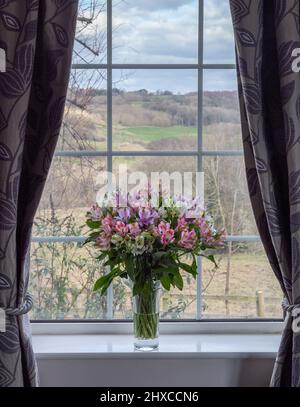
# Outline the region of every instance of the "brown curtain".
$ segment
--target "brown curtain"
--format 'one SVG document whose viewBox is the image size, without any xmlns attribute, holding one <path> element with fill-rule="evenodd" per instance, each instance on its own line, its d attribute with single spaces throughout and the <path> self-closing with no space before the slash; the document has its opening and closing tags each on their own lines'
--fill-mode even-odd
<svg viewBox="0 0 300 407">
<path fill-rule="evenodd" d="M 300 75 L 292 71 L 292 50 L 300 47 L 299 0 L 230 0 L 235 37 L 243 140 L 247 175 L 250 196 L 259 232 L 273 270 L 282 288 L 286 315 L 286 323 L 271 382 L 271 386 L 284 387 L 300 387 L 300 334 L 292 327 L 295 314 L 300 315 L 299 307 L 300 301 Z"/>
<path fill-rule="evenodd" d="M 71 62 L 78 0 L 0 0 L 0 48 L 6 52 L 6 72 L 0 72 L 0 307 L 6 311 L 6 332 L 0 334 L 0 386 L 36 386 L 38 381 L 29 328 L 28 313 L 32 306 L 32 299 L 27 291 L 28 283 L 28 267 L 23 266 L 29 248 L 33 219 L 38 206 L 58 137 L 62 120 Z"/>
</svg>

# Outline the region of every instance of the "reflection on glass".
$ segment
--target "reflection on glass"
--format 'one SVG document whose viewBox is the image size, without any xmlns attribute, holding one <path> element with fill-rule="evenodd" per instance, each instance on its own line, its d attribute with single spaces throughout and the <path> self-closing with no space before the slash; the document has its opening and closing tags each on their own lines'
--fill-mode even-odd
<svg viewBox="0 0 300 407">
<path fill-rule="evenodd" d="M 123 1 L 115 0 L 113 3 L 113 63 L 197 63 L 198 16 L 198 0 L 131 0 Z"/>
<path fill-rule="evenodd" d="M 124 70 L 114 70 L 113 75 L 114 86 L 113 93 L 113 149 L 118 150 L 125 150 L 129 151 L 144 150 L 166 151 L 171 150 L 195 150 L 197 145 L 197 70 L 157 70 L 138 70 L 134 71 Z"/>
</svg>

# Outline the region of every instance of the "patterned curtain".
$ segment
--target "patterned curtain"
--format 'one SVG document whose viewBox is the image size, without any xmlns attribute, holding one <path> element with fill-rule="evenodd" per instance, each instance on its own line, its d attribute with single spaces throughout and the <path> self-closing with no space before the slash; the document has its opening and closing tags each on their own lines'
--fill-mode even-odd
<svg viewBox="0 0 300 407">
<path fill-rule="evenodd" d="M 293 327 L 300 302 L 300 76 L 292 70 L 292 53 L 295 48 L 300 48 L 300 21 L 299 16 L 300 0 L 230 0 L 231 10 L 235 36 L 243 140 L 248 186 L 254 213 L 260 235 L 273 270 L 280 284 L 285 298 L 283 307 L 286 314 L 285 327 L 271 382 L 272 387 L 300 387 L 300 334 Z"/>
<path fill-rule="evenodd" d="M 6 53 L 6 72 L 0 72 L 0 308 L 4 309 L 6 314 L 6 332 L 0 334 L 0 386 L 37 386 L 37 374 L 34 356 L 32 350 L 27 312 L 32 308 L 32 299 L 27 291 L 28 281 L 28 267 L 23 267 L 29 246 L 33 219 L 38 206 L 58 137 L 62 119 L 70 69 L 78 0 L 0 0 L 0 47 Z"/>
</svg>

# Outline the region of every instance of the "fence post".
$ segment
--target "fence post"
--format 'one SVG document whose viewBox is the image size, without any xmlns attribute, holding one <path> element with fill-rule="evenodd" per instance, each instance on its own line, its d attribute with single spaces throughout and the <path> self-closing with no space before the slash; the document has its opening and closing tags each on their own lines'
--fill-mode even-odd
<svg viewBox="0 0 300 407">
<path fill-rule="evenodd" d="M 260 317 L 264 317 L 265 315 L 265 309 L 264 292 L 262 291 L 257 291 L 256 294 L 256 302 L 257 316 Z"/>
</svg>

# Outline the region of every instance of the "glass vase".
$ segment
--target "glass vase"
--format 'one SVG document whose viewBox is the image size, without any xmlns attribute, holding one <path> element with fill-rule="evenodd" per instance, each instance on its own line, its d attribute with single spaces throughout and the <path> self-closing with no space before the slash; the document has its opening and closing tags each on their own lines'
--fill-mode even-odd
<svg viewBox="0 0 300 407">
<path fill-rule="evenodd" d="M 133 313 L 134 335 L 134 345 L 136 350 L 143 351 L 152 351 L 158 348 L 159 344 L 159 314 L 160 292 L 160 286 L 159 282 L 152 282 L 147 291 L 134 296 L 133 297 Z"/>
</svg>

